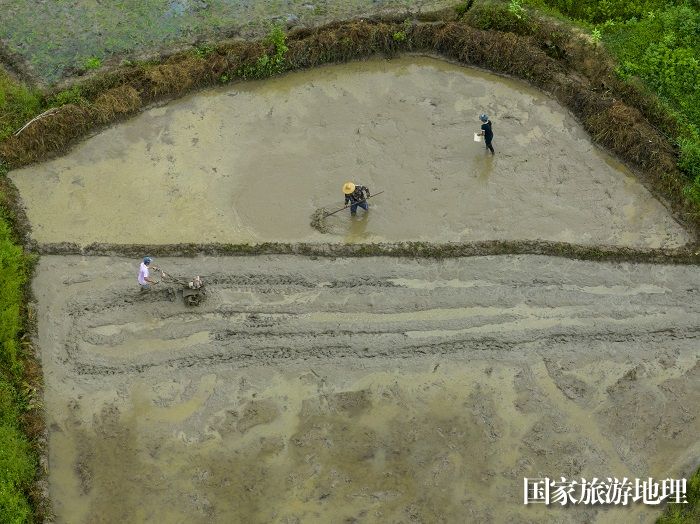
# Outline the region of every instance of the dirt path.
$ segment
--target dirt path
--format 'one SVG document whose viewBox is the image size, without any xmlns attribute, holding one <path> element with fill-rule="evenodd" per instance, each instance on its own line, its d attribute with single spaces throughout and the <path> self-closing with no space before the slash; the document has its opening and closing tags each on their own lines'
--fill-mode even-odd
<svg viewBox="0 0 700 524">
<path fill-rule="evenodd" d="M 320 68 L 274 79 L 200 93 L 147 112 L 87 140 L 64 157 L 10 173 L 22 196 L 37 242 L 170 244 L 184 242 L 370 242 L 399 240 L 452 241 L 540 239 L 578 243 L 668 248 L 685 244 L 690 237 L 624 167 L 596 149 L 574 118 L 556 102 L 524 84 L 429 58 L 407 57 L 391 61 L 379 60 Z M 328 235 L 310 228 L 311 215 L 318 209 L 342 207 L 341 185 L 349 178 L 386 193 L 371 201 L 372 211 L 351 221 L 346 211 L 327 220 Z M 494 159 L 472 140 L 482 111 L 494 119 L 496 155 Z"/>
<path fill-rule="evenodd" d="M 164 290 L 141 294 L 135 287 L 136 262 L 123 258 L 42 257 L 33 286 L 38 302 L 39 338 L 46 378 L 46 403 L 50 432 L 51 490 L 59 522 L 187 521 L 192 522 L 377 522 L 421 521 L 536 522 L 555 517 L 564 522 L 650 521 L 656 513 L 650 508 L 596 510 L 576 507 L 565 510 L 522 507 L 523 476 L 676 477 L 698 465 L 700 424 L 695 407 L 700 401 L 700 277 L 695 267 L 587 263 L 546 257 L 485 257 L 434 262 L 382 258 L 317 260 L 295 257 L 164 259 L 156 262 L 181 275 L 204 274 L 210 283 L 210 297 L 202 307 L 188 310 L 179 300 L 169 301 Z"/>
</svg>

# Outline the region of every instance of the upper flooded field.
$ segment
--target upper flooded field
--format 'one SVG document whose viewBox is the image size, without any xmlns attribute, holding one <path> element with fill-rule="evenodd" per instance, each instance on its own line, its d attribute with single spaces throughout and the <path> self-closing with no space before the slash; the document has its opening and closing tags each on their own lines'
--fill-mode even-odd
<svg viewBox="0 0 700 524">
<path fill-rule="evenodd" d="M 89 67 L 90 61 L 109 62 L 115 56 L 136 56 L 174 45 L 200 42 L 204 39 L 224 35 L 246 35 L 268 32 L 271 21 L 291 26 L 311 26 L 361 16 L 370 16 L 388 12 L 424 12 L 454 6 L 454 0 L 286 0 L 282 2 L 275 0 L 117 0 L 106 1 L 84 0 L 37 2 L 11 0 L 0 0 L 0 12 L 8 23 L 0 23 L 0 38 L 10 51 L 23 59 L 37 79 L 49 83 Z"/>
<path fill-rule="evenodd" d="M 206 91 L 149 111 L 86 140 L 64 157 L 10 174 L 21 193 L 37 242 L 140 243 L 302 241 L 321 242 L 364 242 L 406 240 L 453 241 L 532 239 L 645 247 L 684 245 L 690 237 L 641 185 L 626 168 L 596 148 L 574 118 L 554 100 L 522 83 L 425 57 L 407 57 L 390 61 L 376 60 L 321 68 L 273 79 Z M 310 226 L 311 216 L 321 207 L 332 211 L 343 206 L 342 184 L 348 180 L 367 185 L 374 192 L 385 191 L 370 201 L 370 212 L 351 219 L 347 210 L 327 219 L 325 235 Z M 495 157 L 473 140 L 482 112 L 493 120 Z"/>
</svg>

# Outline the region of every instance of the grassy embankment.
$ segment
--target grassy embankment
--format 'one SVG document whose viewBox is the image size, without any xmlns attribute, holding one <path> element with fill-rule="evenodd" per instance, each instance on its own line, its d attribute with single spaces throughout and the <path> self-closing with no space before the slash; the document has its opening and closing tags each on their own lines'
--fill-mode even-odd
<svg viewBox="0 0 700 524">
<path fill-rule="evenodd" d="M 700 208 L 700 1 L 694 0 L 526 0 L 527 4 L 553 10 L 555 15 L 561 14 L 589 29 L 594 40 L 602 43 L 618 62 L 616 72 L 620 78 L 630 82 L 640 82 L 657 95 L 663 107 L 677 122 L 672 128 L 662 129 L 678 149 L 678 166 L 688 179 L 683 193 Z"/>
<path fill-rule="evenodd" d="M 25 326 L 25 317 L 23 313 L 24 295 L 30 271 L 31 258 L 25 254 L 14 233 L 12 225 L 13 217 L 0 183 L 0 344 L 2 348 L 0 355 L 0 523 L 20 523 L 31 521 L 34 513 L 29 495 L 33 488 L 36 475 L 37 452 L 32 443 L 41 425 L 36 403 L 36 386 L 38 374 L 29 354 L 28 348 L 21 339 Z M 8 80 L 0 77 L 0 98 L 10 92 L 18 92 L 16 86 L 8 86 Z M 16 109 L 26 115 L 31 112 L 20 103 Z M 3 120 L 0 129 L 4 129 L 9 123 Z"/>
</svg>

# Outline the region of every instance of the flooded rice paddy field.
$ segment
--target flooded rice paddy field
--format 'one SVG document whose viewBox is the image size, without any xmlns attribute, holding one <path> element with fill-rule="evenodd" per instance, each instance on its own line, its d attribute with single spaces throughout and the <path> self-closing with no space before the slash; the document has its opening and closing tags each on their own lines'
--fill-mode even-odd
<svg viewBox="0 0 700 524">
<path fill-rule="evenodd" d="M 454 241 L 533 239 L 642 247 L 680 246 L 691 238 L 623 165 L 597 149 L 573 117 L 555 101 L 524 84 L 423 56 L 329 66 L 260 82 L 251 82 L 202 92 L 151 110 L 80 143 L 67 156 L 10 173 L 20 191 L 37 242 L 96 242 L 161 244 L 187 242 L 367 242 L 405 240 Z M 320 208 L 332 210 L 343 206 L 342 183 L 350 179 L 386 193 L 370 200 L 370 212 L 350 221 L 347 210 L 326 220 L 324 234 L 310 227 L 311 217 Z M 486 112 L 493 119 L 495 158 L 472 138 L 479 129 L 478 114 Z"/>
<path fill-rule="evenodd" d="M 102 257 L 42 256 L 33 280 L 49 436 L 49 485 L 57 522 L 244 522 L 653 522 L 659 508 L 524 507 L 522 501 L 523 477 L 679 477 L 691 473 L 700 455 L 700 354 L 700 275 L 694 266 L 595 263 L 536 256 L 475 257 L 440 261 L 387 258 L 224 257 L 156 260 L 169 274 L 190 278 L 199 273 L 208 283 L 208 300 L 198 308 L 186 308 L 176 288 L 163 283 L 141 293 L 136 283 L 138 260 Z M 520 83 L 423 56 L 333 66 L 204 92 L 146 112 L 84 141 L 66 156 L 12 173 L 38 242 L 149 244 L 264 241 L 365 242 L 404 240 L 465 241 L 490 239 L 539 239 L 639 247 L 680 246 L 691 238 L 625 168 L 595 147 L 570 114 L 546 96 Z M 309 225 L 314 212 L 342 205 L 341 184 L 350 178 L 385 193 L 370 201 L 370 212 L 351 219 L 346 212 L 325 220 L 322 233 Z M 496 157 L 492 158 L 472 138 L 482 111 L 494 120 Z"/>
<path fill-rule="evenodd" d="M 8 50 L 22 58 L 37 79 L 48 84 L 86 68 L 87 59 L 97 59 L 104 63 L 113 63 L 124 55 L 133 58 L 177 45 L 191 45 L 204 39 L 232 35 L 249 36 L 265 34 L 273 23 L 288 25 L 314 26 L 334 20 L 346 20 L 353 17 L 395 12 L 408 13 L 426 12 L 454 5 L 453 0 L 287 0 L 283 2 L 278 0 L 111 0 L 107 2 L 88 0 L 33 2 L 18 0 L 0 0 L 0 12 L 7 23 L 0 24 L 0 39 Z"/>
<path fill-rule="evenodd" d="M 689 473 L 700 453 L 700 424 L 695 407 L 700 401 L 699 325 L 700 277 L 695 267 L 594 263 L 530 256 L 482 257 L 436 262 L 382 258 L 315 260 L 293 256 L 157 260 L 175 275 L 203 274 L 209 283 L 209 299 L 199 308 L 186 308 L 179 297 L 172 302 L 165 287 L 143 294 L 135 286 L 136 261 L 118 258 L 45 256 L 41 258 L 33 285 L 38 304 L 39 341 L 46 378 L 45 400 L 50 438 L 50 489 L 58 522 L 547 522 L 652 522 L 659 508 L 526 507 L 522 505 L 522 477 L 676 477 Z"/>
</svg>

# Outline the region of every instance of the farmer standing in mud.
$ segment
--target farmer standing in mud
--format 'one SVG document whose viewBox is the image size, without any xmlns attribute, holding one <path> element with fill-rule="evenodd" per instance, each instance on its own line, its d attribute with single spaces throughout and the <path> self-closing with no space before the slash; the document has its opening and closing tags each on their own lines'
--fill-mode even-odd
<svg viewBox="0 0 700 524">
<path fill-rule="evenodd" d="M 366 200 L 370 197 L 370 190 L 365 186 L 357 185 L 352 182 L 346 182 L 343 186 L 343 192 L 345 196 L 345 205 L 351 204 L 351 215 L 356 215 L 358 206 L 362 208 L 366 211 L 368 211 L 368 205 Z"/>
<path fill-rule="evenodd" d="M 149 267 L 152 262 L 151 257 L 146 256 L 141 263 L 138 275 L 138 282 L 141 287 L 141 290 L 146 290 L 150 289 L 150 284 L 156 285 L 158 282 L 150 278 L 149 274 Z M 154 267 L 153 269 L 157 270 L 159 268 Z"/>
<path fill-rule="evenodd" d="M 482 113 L 479 118 L 482 123 L 481 127 L 482 131 L 481 131 L 480 135 L 485 137 L 485 143 L 486 149 L 490 150 L 492 154 L 495 154 L 492 144 L 493 137 L 492 124 L 487 115 Z"/>
</svg>

